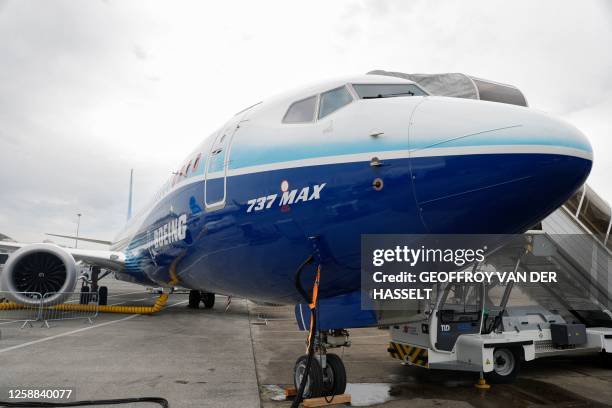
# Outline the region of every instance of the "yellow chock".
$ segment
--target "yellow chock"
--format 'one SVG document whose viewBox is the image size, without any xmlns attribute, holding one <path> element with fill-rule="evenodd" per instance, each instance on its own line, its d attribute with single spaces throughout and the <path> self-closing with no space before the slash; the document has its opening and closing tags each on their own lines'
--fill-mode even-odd
<svg viewBox="0 0 612 408">
<path fill-rule="evenodd" d="M 474 384 L 475 387 L 479 389 L 489 389 L 492 387 L 488 384 L 487 384 L 485 379 L 481 376 L 476 384 Z"/>
</svg>

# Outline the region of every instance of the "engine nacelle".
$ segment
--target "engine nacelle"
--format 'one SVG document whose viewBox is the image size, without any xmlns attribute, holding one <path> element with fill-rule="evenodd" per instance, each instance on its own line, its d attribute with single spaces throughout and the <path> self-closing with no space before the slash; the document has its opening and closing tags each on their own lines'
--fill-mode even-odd
<svg viewBox="0 0 612 408">
<path fill-rule="evenodd" d="M 43 304 L 57 304 L 62 302 L 70 292 L 74 291 L 77 279 L 77 272 L 76 263 L 72 255 L 57 245 L 41 243 L 24 246 L 11 254 L 7 260 L 0 278 L 0 290 L 8 292 L 3 296 L 20 304 L 33 305 L 39 304 L 40 300 L 21 292 L 29 292 L 40 293 L 43 297 Z M 50 295 L 44 296 L 49 293 L 56 293 Z"/>
</svg>

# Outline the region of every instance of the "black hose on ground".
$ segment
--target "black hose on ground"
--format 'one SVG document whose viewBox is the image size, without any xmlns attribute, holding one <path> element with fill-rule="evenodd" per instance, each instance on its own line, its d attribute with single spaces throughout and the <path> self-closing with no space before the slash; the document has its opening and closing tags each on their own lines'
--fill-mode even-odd
<svg viewBox="0 0 612 408">
<path fill-rule="evenodd" d="M 296 395 L 292 403 L 291 408 L 298 408 L 300 404 L 303 400 L 303 393 L 309 376 L 315 349 L 314 348 L 314 339 L 312 339 L 309 344 L 306 365 L 303 377 Z M 313 327 L 316 327 L 316 315 L 312 314 L 313 323 Z"/>
<path fill-rule="evenodd" d="M 0 407 L 27 407 L 31 408 L 44 407 L 74 407 L 85 406 L 108 405 L 115 405 L 133 403 L 155 403 L 164 408 L 169 408 L 169 403 L 166 399 L 157 397 L 141 397 L 139 398 L 111 399 L 107 400 L 85 400 L 81 401 L 59 402 L 12 402 L 0 401 Z"/>
</svg>

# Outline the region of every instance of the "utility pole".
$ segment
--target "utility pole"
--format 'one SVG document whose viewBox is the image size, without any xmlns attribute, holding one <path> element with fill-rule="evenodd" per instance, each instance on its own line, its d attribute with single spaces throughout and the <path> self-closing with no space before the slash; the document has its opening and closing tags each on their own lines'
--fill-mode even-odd
<svg viewBox="0 0 612 408">
<path fill-rule="evenodd" d="M 128 202 L 127 221 L 129 221 L 132 215 L 132 211 L 133 203 L 132 204 L 133 198 L 133 174 L 134 170 L 132 168 L 130 171 L 129 191 Z"/>
<path fill-rule="evenodd" d="M 78 241 L 80 224 L 80 220 L 82 215 L 81 213 L 78 213 L 76 214 L 78 218 L 77 221 L 77 226 L 75 244 L 75 249 L 78 248 Z"/>
</svg>

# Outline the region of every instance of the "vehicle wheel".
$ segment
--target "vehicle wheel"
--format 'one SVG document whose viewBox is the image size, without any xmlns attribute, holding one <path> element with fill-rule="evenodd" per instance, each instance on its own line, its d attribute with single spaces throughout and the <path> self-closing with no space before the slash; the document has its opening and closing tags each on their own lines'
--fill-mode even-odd
<svg viewBox="0 0 612 408">
<path fill-rule="evenodd" d="M 323 380 L 321 367 L 317 359 L 313 355 L 308 377 L 303 393 L 303 399 L 320 397 L 323 393 Z M 299 389 L 302 379 L 306 372 L 306 368 L 308 356 L 304 355 L 297 360 L 294 369 L 294 386 L 299 393 Z"/>
<path fill-rule="evenodd" d="M 496 348 L 493 354 L 494 366 L 494 370 L 485 374 L 485 377 L 488 382 L 496 384 L 505 384 L 514 382 L 520 370 L 520 358 L 519 354 L 516 350 L 507 348 Z"/>
<path fill-rule="evenodd" d="M 81 289 L 80 302 L 78 303 L 83 304 L 88 304 L 90 299 L 89 288 L 88 286 L 82 286 Z"/>
<path fill-rule="evenodd" d="M 215 301 L 215 293 L 203 292 L 201 294 L 202 303 L 204 304 L 205 309 L 210 309 L 214 307 Z"/>
<path fill-rule="evenodd" d="M 107 305 L 108 303 L 108 288 L 105 286 L 100 286 L 98 290 L 98 304 L 101 305 Z"/>
<path fill-rule="evenodd" d="M 612 369 L 612 353 L 606 352 L 607 351 L 602 351 L 601 354 L 601 363 L 602 361 L 604 367 L 611 369 Z"/>
<path fill-rule="evenodd" d="M 325 396 L 340 395 L 344 393 L 346 388 L 346 372 L 344 364 L 341 358 L 335 354 L 326 354 L 326 366 L 324 373 L 323 395 Z"/>
<path fill-rule="evenodd" d="M 189 298 L 188 307 L 193 309 L 197 309 L 199 308 L 199 304 L 201 300 L 201 295 L 200 291 L 195 290 L 191 290 L 189 293 Z"/>
</svg>

